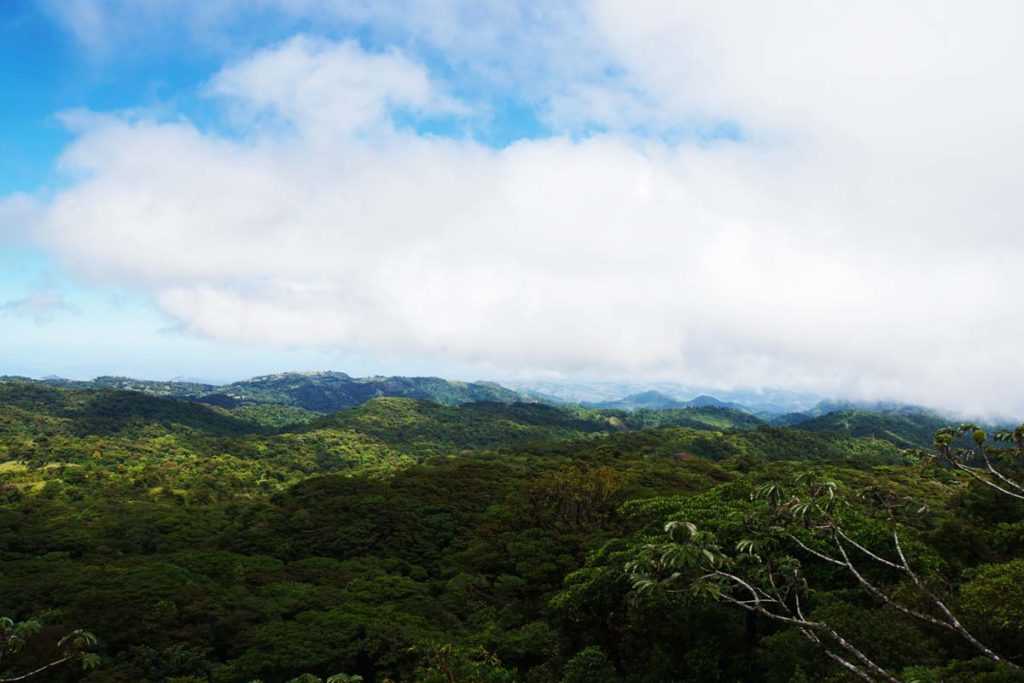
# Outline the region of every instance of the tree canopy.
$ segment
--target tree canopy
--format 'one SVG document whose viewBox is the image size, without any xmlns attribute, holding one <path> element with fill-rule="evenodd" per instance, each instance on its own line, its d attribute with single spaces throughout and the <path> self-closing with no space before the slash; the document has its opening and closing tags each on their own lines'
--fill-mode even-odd
<svg viewBox="0 0 1024 683">
<path fill-rule="evenodd" d="M 231 409 L 107 389 L 0 383 L 0 601 L 9 646 L 0 658 L 0 681 L 37 672 L 35 680 L 120 682 L 381 681 L 765 681 L 871 680 L 996 682 L 1022 680 L 1024 502 L 1017 498 L 1022 431 L 985 432 L 972 425 L 940 431 L 935 450 L 907 452 L 901 439 L 765 425 L 682 424 L 679 409 L 632 413 L 548 405 L 486 402 L 449 406 L 403 398 L 383 398 L 328 416 Z"/>
</svg>

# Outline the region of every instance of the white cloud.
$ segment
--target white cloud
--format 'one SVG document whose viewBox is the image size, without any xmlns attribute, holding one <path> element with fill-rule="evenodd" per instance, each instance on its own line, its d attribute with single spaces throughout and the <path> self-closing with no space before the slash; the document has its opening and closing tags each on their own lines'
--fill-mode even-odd
<svg viewBox="0 0 1024 683">
<path fill-rule="evenodd" d="M 299 36 L 271 50 L 261 52 L 220 72 L 212 81 L 210 89 L 213 94 L 235 99 L 242 109 L 235 114 L 244 122 L 259 121 L 260 115 L 269 113 L 295 126 L 306 139 L 327 136 L 350 135 L 381 124 L 391 109 L 405 108 L 420 112 L 453 112 L 461 110 L 456 102 L 439 94 L 431 84 L 426 70 L 394 50 L 386 54 L 366 54 L 354 41 L 336 43 Z"/>
<path fill-rule="evenodd" d="M 534 72 L 552 124 L 572 129 L 603 123 L 610 132 L 578 141 L 557 137 L 491 149 L 470 141 L 417 135 L 389 123 L 395 106 L 426 112 L 456 110 L 444 89 L 406 52 L 366 53 L 354 45 L 299 38 L 228 66 L 210 82 L 211 92 L 229 98 L 243 136 L 224 136 L 185 124 L 103 117 L 83 129 L 62 162 L 80 178 L 50 203 L 41 237 L 76 273 L 95 281 L 142 288 L 190 333 L 221 340 L 340 346 L 364 354 L 407 354 L 521 372 L 672 378 L 710 386 L 776 385 L 863 398 L 896 398 L 967 410 L 1022 411 L 1024 323 L 1013 314 L 1024 280 L 1023 198 L 1014 186 L 1022 150 L 1019 9 L 1011 2 L 972 8 L 953 3 L 670 3 L 600 2 L 584 13 L 567 5 L 554 17 L 525 17 L 518 5 L 487 6 L 469 18 L 456 2 L 404 30 L 450 54 L 522 84 Z M 734 121 L 745 134 L 744 142 L 667 142 L 623 132 L 712 126 Z M 385 24 L 403 5 L 342 3 L 335 6 Z M 503 44 L 537 46 L 532 58 L 488 65 L 486 55 L 507 55 Z M 595 77 L 594 64 L 619 66 L 606 80 Z M 483 28 L 456 47 L 466 21 Z M 554 28 L 569 15 L 580 19 L 559 34 Z M 515 36 L 500 28 L 511 11 Z M 543 26 L 533 43 L 525 28 Z"/>
<path fill-rule="evenodd" d="M 9 244 L 15 244 L 29 239 L 34 234 L 45 209 L 41 202 L 29 195 L 22 193 L 15 193 L 10 195 L 0 197 L 0 245 Z"/>
<path fill-rule="evenodd" d="M 67 301 L 63 294 L 50 286 L 45 286 L 35 290 L 25 297 L 0 304 L 0 314 L 7 316 L 12 316 L 28 318 L 37 323 L 50 323 L 59 313 L 76 313 L 77 309 Z"/>
</svg>

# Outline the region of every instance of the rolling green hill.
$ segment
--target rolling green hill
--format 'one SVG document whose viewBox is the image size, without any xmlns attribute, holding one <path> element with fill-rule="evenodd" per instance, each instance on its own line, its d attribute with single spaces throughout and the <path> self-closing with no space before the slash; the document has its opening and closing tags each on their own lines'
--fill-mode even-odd
<svg viewBox="0 0 1024 683">
<path fill-rule="evenodd" d="M 152 427 L 178 432 L 193 431 L 215 436 L 235 436 L 261 431 L 264 425 L 253 418 L 248 419 L 211 406 L 159 397 L 138 392 L 102 389 L 77 389 L 50 386 L 34 382 L 0 381 L 0 404 L 7 419 L 24 424 L 34 423 L 45 433 L 53 434 L 64 433 L 75 435 L 112 435 Z M 14 429 L 10 423 L 6 429 Z"/>
<path fill-rule="evenodd" d="M 620 422 L 630 429 L 645 429 L 677 426 L 716 430 L 737 429 L 752 429 L 764 424 L 762 420 L 744 411 L 725 407 L 708 406 L 653 410 L 639 410 L 619 415 Z"/>
<path fill-rule="evenodd" d="M 572 410 L 542 404 L 481 402 L 455 406 L 448 406 L 428 401 L 403 398 L 377 398 L 352 409 L 340 411 L 316 420 L 309 425 L 308 429 L 334 429 L 349 430 L 371 435 L 405 452 L 428 455 L 471 449 L 490 449 L 507 448 L 533 441 L 573 438 L 584 435 L 614 431 L 615 427 L 607 418 L 595 413 L 575 414 Z"/>
<path fill-rule="evenodd" d="M 515 402 L 523 399 L 519 394 L 494 384 L 457 382 L 433 377 L 380 377 L 353 378 L 343 373 L 331 372 L 313 373 L 285 373 L 254 378 L 220 387 L 200 397 L 201 401 L 229 407 L 252 403 L 268 403 L 297 407 L 316 412 L 326 413 L 360 405 L 377 397 L 397 397 L 426 400 L 445 405 L 454 405 L 482 401 Z"/>
<path fill-rule="evenodd" d="M 818 433 L 831 432 L 855 436 L 884 439 L 905 448 L 927 448 L 931 446 L 936 430 L 944 426 L 951 424 L 952 420 L 931 413 L 912 411 L 888 411 L 884 412 L 853 409 L 832 412 L 800 422 L 795 426 L 801 430 Z"/>
</svg>

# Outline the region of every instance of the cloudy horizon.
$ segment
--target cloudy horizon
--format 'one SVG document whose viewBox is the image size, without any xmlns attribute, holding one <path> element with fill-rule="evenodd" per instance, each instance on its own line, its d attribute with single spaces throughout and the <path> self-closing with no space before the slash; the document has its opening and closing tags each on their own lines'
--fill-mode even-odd
<svg viewBox="0 0 1024 683">
<path fill-rule="evenodd" d="M 334 369 L 353 374 L 426 374 L 472 379 L 624 379 L 728 389 L 773 387 L 837 398 L 903 401 L 967 413 L 1024 416 L 1024 323 L 1014 309 L 1024 282 L 1024 194 L 1018 190 L 1024 108 L 1024 9 L 1017 3 L 755 2 L 443 2 L 288 0 L 14 2 L 0 10 L 6 112 L 0 146 L 0 324 L 5 328 L 1 374 L 196 376 L 224 380 L 285 370 Z"/>
</svg>

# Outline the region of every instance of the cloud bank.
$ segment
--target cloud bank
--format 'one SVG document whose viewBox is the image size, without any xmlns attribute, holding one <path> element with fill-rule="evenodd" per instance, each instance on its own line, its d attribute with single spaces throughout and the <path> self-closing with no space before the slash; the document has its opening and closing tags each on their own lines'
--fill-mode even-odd
<svg viewBox="0 0 1024 683">
<path fill-rule="evenodd" d="M 232 60 L 204 86 L 224 115 L 222 126 L 115 114 L 76 117 L 77 137 L 61 158 L 71 182 L 45 203 L 33 234 L 73 273 L 89 282 L 141 290 L 190 333 L 215 340 L 340 347 L 367 354 L 407 354 L 516 374 L 673 379 L 708 386 L 779 386 L 858 398 L 893 398 L 958 409 L 1007 413 L 1024 411 L 1024 323 L 1015 312 L 1024 281 L 1024 195 L 1017 190 L 1020 161 L 1024 157 L 1021 10 L 1018 3 L 761 3 L 620 2 L 608 0 L 535 15 L 517 5 L 438 3 L 435 12 L 405 12 L 402 3 L 284 3 L 282 12 L 367 22 L 398 38 L 388 50 L 367 49 L 350 40 L 300 35 Z M 523 96 L 550 128 L 550 134 L 496 148 L 479 142 L 472 132 L 493 105 L 491 93 L 466 94 L 459 69 Z M 110 24 L 105 3 L 76 4 L 93 28 Z M 424 123 L 438 117 L 454 123 L 457 134 L 437 135 Z M 422 56 L 424 44 L 443 57 L 444 70 Z"/>
</svg>

